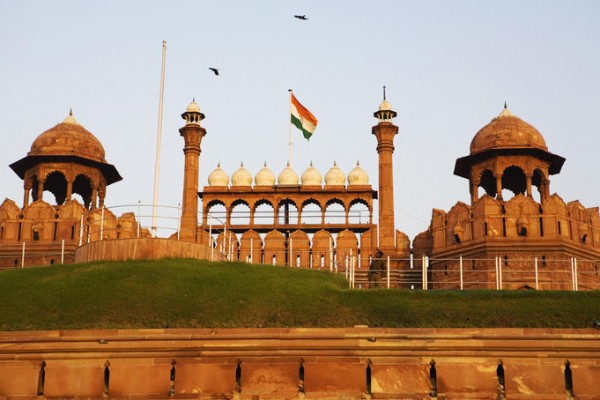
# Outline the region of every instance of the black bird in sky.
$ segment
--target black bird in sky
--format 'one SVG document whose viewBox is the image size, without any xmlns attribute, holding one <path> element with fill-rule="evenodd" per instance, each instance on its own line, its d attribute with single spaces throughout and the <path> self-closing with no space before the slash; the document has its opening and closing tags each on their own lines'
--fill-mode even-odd
<svg viewBox="0 0 600 400">
<path fill-rule="evenodd" d="M 214 74 L 218 76 L 219 74 L 219 70 L 217 68 L 209 67 L 209 71 L 210 69 Z"/>
<path fill-rule="evenodd" d="M 294 17 L 300 20 L 307 20 L 309 19 L 305 16 L 307 15 L 294 15 Z"/>
</svg>

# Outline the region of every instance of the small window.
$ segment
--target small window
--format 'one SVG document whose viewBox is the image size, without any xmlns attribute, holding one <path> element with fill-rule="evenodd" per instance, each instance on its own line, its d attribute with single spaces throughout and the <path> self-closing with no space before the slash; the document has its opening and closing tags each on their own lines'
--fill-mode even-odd
<svg viewBox="0 0 600 400">
<path fill-rule="evenodd" d="M 507 266 L 508 266 L 508 257 L 506 254 L 504 257 L 504 265 Z"/>
</svg>

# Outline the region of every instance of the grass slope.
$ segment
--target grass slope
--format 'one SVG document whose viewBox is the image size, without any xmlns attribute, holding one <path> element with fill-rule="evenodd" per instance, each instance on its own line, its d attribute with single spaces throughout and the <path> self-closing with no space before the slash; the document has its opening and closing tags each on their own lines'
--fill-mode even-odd
<svg viewBox="0 0 600 400">
<path fill-rule="evenodd" d="M 215 263 L 193 260 L 161 260 L 150 261 L 108 262 L 11 270 L 0 272 L 0 330 L 25 330 L 115 328 L 214 327 L 343 327 L 361 324 L 382 327 L 570 327 L 579 328 L 590 327 L 593 318 L 600 318 L 600 292 L 508 291 L 464 291 L 348 290 L 343 277 L 323 272 L 268 266 L 252 266 L 241 263 Z"/>
</svg>

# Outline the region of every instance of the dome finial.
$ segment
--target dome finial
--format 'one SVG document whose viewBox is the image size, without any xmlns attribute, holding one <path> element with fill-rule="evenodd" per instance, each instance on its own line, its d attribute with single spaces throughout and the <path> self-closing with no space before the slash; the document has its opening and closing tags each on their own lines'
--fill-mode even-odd
<svg viewBox="0 0 600 400">
<path fill-rule="evenodd" d="M 69 115 L 64 119 L 62 123 L 65 124 L 80 125 L 77 121 L 73 115 L 73 111 L 71 106 L 69 113 Z"/>
<path fill-rule="evenodd" d="M 386 87 L 387 86 L 383 85 L 383 99 L 385 102 L 386 98 Z"/>
<path fill-rule="evenodd" d="M 504 106 L 501 112 L 498 116 L 499 117 L 505 117 L 514 116 L 508 108 L 507 106 L 507 102 L 505 100 L 504 105 Z"/>
</svg>

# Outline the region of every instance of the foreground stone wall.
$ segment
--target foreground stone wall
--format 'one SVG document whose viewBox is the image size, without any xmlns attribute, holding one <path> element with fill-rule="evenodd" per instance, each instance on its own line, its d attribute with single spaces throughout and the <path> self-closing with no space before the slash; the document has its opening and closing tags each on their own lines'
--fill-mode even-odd
<svg viewBox="0 0 600 400">
<path fill-rule="evenodd" d="M 64 398 L 185 399 L 431 399 L 533 399 L 600 399 L 600 331 L 592 329 L 575 330 L 553 329 L 392 329 L 358 327 L 333 329 L 200 329 L 0 332 L 0 399 Z"/>
<path fill-rule="evenodd" d="M 80 263 L 96 261 L 122 261 L 136 259 L 186 258 L 191 258 L 209 260 L 211 259 L 211 250 L 208 246 L 191 242 L 157 238 L 132 238 L 130 239 L 124 239 L 104 240 L 91 242 L 77 249 L 75 253 L 75 263 Z"/>
</svg>

